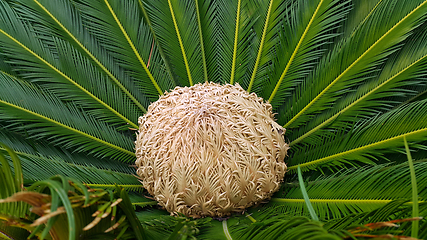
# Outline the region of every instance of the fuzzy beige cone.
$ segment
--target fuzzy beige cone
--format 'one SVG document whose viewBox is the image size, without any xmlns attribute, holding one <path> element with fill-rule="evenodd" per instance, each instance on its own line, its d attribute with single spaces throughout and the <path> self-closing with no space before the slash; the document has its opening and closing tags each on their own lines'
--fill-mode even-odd
<svg viewBox="0 0 427 240">
<path fill-rule="evenodd" d="M 253 93 L 249 94 L 239 86 L 206 83 L 187 87 L 177 87 L 150 105 L 146 114 L 139 118 L 139 130 L 136 143 L 137 173 L 142 179 L 144 188 L 168 211 L 172 213 L 178 212 L 190 217 L 223 217 L 235 212 L 243 212 L 246 208 L 270 197 L 278 189 L 286 171 L 284 160 L 288 149 L 283 137 L 285 130 L 274 121 L 271 106 Z"/>
</svg>

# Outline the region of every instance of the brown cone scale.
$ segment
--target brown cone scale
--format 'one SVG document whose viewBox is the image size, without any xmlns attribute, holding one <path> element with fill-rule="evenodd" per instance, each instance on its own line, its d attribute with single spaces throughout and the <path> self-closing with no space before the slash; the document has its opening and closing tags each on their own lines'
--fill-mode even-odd
<svg viewBox="0 0 427 240">
<path fill-rule="evenodd" d="M 205 83 L 187 87 L 177 87 L 150 105 L 146 114 L 139 118 L 139 129 L 136 142 L 137 173 L 142 179 L 144 188 L 168 211 L 172 213 L 178 212 L 191 217 L 223 217 L 235 212 L 242 212 L 247 208 L 268 198 L 278 189 L 286 171 L 284 160 L 288 147 L 284 140 L 285 129 L 274 121 L 271 105 L 253 93 L 249 94 L 238 85 Z"/>
</svg>

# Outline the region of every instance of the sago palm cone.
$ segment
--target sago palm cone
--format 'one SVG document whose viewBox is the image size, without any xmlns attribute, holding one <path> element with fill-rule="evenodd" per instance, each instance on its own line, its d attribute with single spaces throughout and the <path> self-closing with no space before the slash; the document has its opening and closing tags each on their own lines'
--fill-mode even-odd
<svg viewBox="0 0 427 240">
<path fill-rule="evenodd" d="M 215 217 L 223 217 L 235 212 L 243 212 L 244 209 L 269 198 L 279 187 L 287 168 L 284 159 L 287 153 L 288 147 L 284 140 L 285 129 L 274 121 L 271 105 L 253 93 L 249 94 L 239 86 L 206 83 L 187 87 L 177 87 L 150 105 L 146 114 L 139 118 L 139 131 L 136 142 L 137 172 L 142 179 L 144 188 L 170 213 L 179 213 L 196 218 L 208 216 Z"/>
</svg>

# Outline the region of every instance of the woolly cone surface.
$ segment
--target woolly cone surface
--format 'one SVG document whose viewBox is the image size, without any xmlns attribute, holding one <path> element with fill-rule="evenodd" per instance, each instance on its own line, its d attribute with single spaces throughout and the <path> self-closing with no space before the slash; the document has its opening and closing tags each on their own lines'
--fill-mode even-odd
<svg viewBox="0 0 427 240">
<path fill-rule="evenodd" d="M 233 212 L 243 212 L 244 209 L 270 197 L 278 189 L 286 170 L 284 160 L 288 147 L 283 138 L 285 130 L 274 121 L 271 106 L 253 93 L 249 94 L 239 86 L 206 83 L 187 87 L 177 87 L 150 105 L 146 114 L 139 118 L 139 131 L 136 142 L 137 174 L 142 178 L 144 188 L 168 211 L 172 213 L 178 212 L 195 218 L 208 216 L 221 217 L 229 215 Z"/>
</svg>

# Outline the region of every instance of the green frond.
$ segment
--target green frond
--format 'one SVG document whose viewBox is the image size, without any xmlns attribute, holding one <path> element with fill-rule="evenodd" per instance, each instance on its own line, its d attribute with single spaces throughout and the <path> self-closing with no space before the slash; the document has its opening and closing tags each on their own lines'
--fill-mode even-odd
<svg viewBox="0 0 427 240">
<path fill-rule="evenodd" d="M 155 44 L 164 63 L 164 67 L 166 71 L 169 78 L 171 78 L 172 83 L 171 84 L 172 86 L 176 86 L 176 82 L 175 77 L 173 73 L 168 59 L 165 54 L 163 50 L 159 45 L 159 41 L 157 39 L 156 34 L 154 31 L 153 26 L 148 16 L 145 5 L 142 1 L 143 0 L 138 0 L 138 3 L 142 12 L 143 17 L 145 21 L 149 27 L 152 35 L 153 35 L 153 45 Z"/>
<path fill-rule="evenodd" d="M 284 98 L 290 96 L 290 91 L 297 85 L 301 78 L 305 77 L 319 58 L 323 52 L 322 47 L 328 41 L 337 36 L 336 34 L 325 34 L 328 32 L 333 32 L 334 26 L 338 26 L 349 9 L 348 2 L 328 1 L 320 0 L 315 3 L 302 1 L 292 3 L 289 7 L 288 13 L 283 24 L 284 25 L 279 36 L 276 55 L 274 58 L 274 72 L 270 73 L 272 76 L 271 83 L 264 89 L 263 94 L 268 101 L 276 107 L 284 102 Z"/>
<path fill-rule="evenodd" d="M 263 219 L 261 221 L 249 224 L 242 222 L 233 226 L 232 230 L 238 237 L 235 239 L 296 239 L 314 239 L 337 240 L 342 238 L 328 232 L 328 230 L 324 228 L 322 223 L 317 221 L 310 221 L 308 218 L 304 217 L 270 216 L 269 218 Z"/>
<path fill-rule="evenodd" d="M 153 29 L 158 37 L 160 46 L 168 57 L 179 85 L 184 86 L 203 81 L 203 63 L 201 51 L 200 34 L 192 34 L 199 32 L 195 2 L 190 0 L 182 1 L 163 1 L 154 1 L 146 4 L 146 9 L 150 20 L 153 25 Z"/>
<path fill-rule="evenodd" d="M 145 197 L 140 194 L 136 193 L 131 193 L 130 195 L 129 193 L 129 198 L 132 203 L 133 206 L 145 207 L 147 206 L 156 205 L 157 203 L 157 202 L 152 200 Z"/>
<path fill-rule="evenodd" d="M 398 103 L 400 97 L 400 102 L 407 99 L 412 96 L 418 94 L 426 83 L 420 78 L 427 73 L 427 36 L 426 31 L 410 37 L 404 46 L 398 53 L 396 57 L 389 58 L 382 70 L 380 74 L 360 86 L 351 93 L 346 95 L 336 102 L 331 110 L 319 115 L 305 126 L 298 129 L 290 134 L 289 138 L 294 140 L 289 144 L 292 146 L 302 141 L 307 142 L 307 137 L 312 138 L 316 138 L 321 134 L 325 135 L 326 130 L 319 132 L 322 128 L 338 129 L 359 119 L 372 117 L 379 112 L 390 108 Z M 414 89 L 408 88 L 408 86 L 414 86 Z"/>
<path fill-rule="evenodd" d="M 126 130 L 130 127 L 137 128 L 137 120 L 143 113 L 134 105 L 130 99 L 126 97 L 120 89 L 109 81 L 106 76 L 101 75 L 94 66 L 92 66 L 87 58 L 83 58 L 82 55 L 73 48 L 69 44 L 58 39 L 55 40 L 58 53 L 59 61 L 62 66 L 67 66 L 67 71 L 69 75 L 75 79 L 83 79 L 81 85 L 86 89 L 91 89 L 98 99 L 103 99 L 103 103 L 107 106 L 105 110 L 99 106 L 96 110 L 93 110 L 93 102 L 87 96 L 75 97 L 72 96 L 80 96 L 79 89 L 67 88 L 63 88 L 61 82 L 56 83 L 54 80 L 43 84 L 43 87 L 49 88 L 51 92 L 65 100 L 73 100 L 74 103 L 85 108 L 97 118 L 113 124 L 117 126 L 119 130 Z M 113 109 L 120 109 L 125 116 L 118 120 L 114 120 L 118 117 L 114 116 L 115 110 Z M 86 81 L 86 79 L 91 79 L 91 81 Z M 120 113 L 116 112 L 116 116 Z"/>
<path fill-rule="evenodd" d="M 19 5 L 17 5 L 15 9 L 20 8 L 21 15 L 25 16 L 26 20 L 31 18 L 36 22 L 46 21 L 46 24 L 58 27 L 46 29 L 47 30 L 53 31 L 57 30 L 56 34 L 62 38 L 68 40 L 82 50 L 82 53 L 86 54 L 100 69 L 102 71 L 124 92 L 127 97 L 131 99 L 133 103 L 139 107 L 141 111 L 146 112 L 146 110 L 133 95 L 138 95 L 134 90 L 131 94 L 132 89 L 127 89 L 117 78 L 103 62 L 109 63 L 108 56 L 98 49 L 101 47 L 91 38 L 86 30 L 82 26 L 81 16 L 72 4 L 67 1 L 53 1 L 35 0 L 30 2 L 26 1 Z M 125 84 L 129 86 L 129 81 Z"/>
<path fill-rule="evenodd" d="M 389 203 L 382 207 L 369 212 L 366 212 L 358 214 L 352 214 L 341 218 L 329 220 L 323 226 L 331 232 L 341 231 L 345 229 L 365 228 L 365 224 L 379 223 L 380 224 L 388 221 L 397 224 L 392 228 L 372 230 L 368 233 L 376 235 L 392 234 L 396 236 L 410 236 L 410 232 L 411 228 L 407 225 L 411 225 L 418 220 L 411 220 L 411 206 L 405 201 L 398 201 L 398 200 Z M 423 213 L 427 213 L 427 204 L 423 203 L 421 208 Z M 427 232 L 421 230 L 419 237 L 425 238 Z M 420 221 L 423 226 L 427 225 L 424 221 Z M 392 214 L 394 221 L 389 219 Z"/>
<path fill-rule="evenodd" d="M 9 131 L 4 125 L 0 124 L 0 142 L 12 148 L 21 158 L 21 163 L 24 168 L 29 168 L 23 163 L 29 158 L 34 158 L 41 161 L 46 161 L 45 165 L 50 167 L 53 164 L 59 162 L 64 163 L 70 166 L 79 166 L 91 168 L 95 168 L 99 170 L 107 171 L 111 171 L 128 175 L 132 175 L 134 172 L 134 168 L 130 167 L 128 164 L 107 158 L 100 159 L 86 154 L 79 154 L 75 152 L 70 152 L 60 146 L 51 145 L 50 142 L 40 139 L 34 140 L 28 137 L 28 133 L 18 133 Z M 41 180 L 36 176 L 31 176 L 25 175 L 24 178 L 26 179 Z M 43 178 L 44 179 L 56 174 L 55 173 Z M 32 169 L 33 171 L 37 171 L 36 169 Z M 44 176 L 47 173 L 43 173 Z"/>
<path fill-rule="evenodd" d="M 235 22 L 236 10 L 237 2 L 218 1 L 212 0 L 206 0 L 199 4 L 201 21 L 201 28 L 204 41 L 203 47 L 204 47 L 206 55 L 206 60 L 208 76 L 209 81 L 223 83 L 228 83 L 230 78 L 232 61 L 234 34 L 235 26 L 229 23 Z"/>
<path fill-rule="evenodd" d="M 343 135 L 338 133 L 336 139 L 329 139 L 322 145 L 316 146 L 315 148 L 311 146 L 303 147 L 295 151 L 288 164 L 288 170 L 295 171 L 299 163 L 303 171 L 316 168 L 322 166 L 328 166 L 341 165 L 344 163 L 355 164 L 357 161 L 372 164 L 372 160 L 379 156 L 385 152 L 393 152 L 402 146 L 404 136 L 410 141 L 421 141 L 426 139 L 427 135 L 427 100 L 422 100 L 402 106 L 373 119 L 358 124 L 348 133 Z"/>
<path fill-rule="evenodd" d="M 381 0 L 374 0 L 370 1 L 352 1 L 352 8 L 346 18 L 345 23 L 340 29 L 343 33 L 344 38 L 354 35 L 357 30 L 365 23 L 374 12 L 381 8 L 380 5 L 387 1 Z"/>
<path fill-rule="evenodd" d="M 14 119 L 10 127 L 16 129 L 22 129 L 22 126 L 16 124 L 17 122 L 25 124 L 25 130 L 30 134 L 32 138 L 50 138 L 50 141 L 56 144 L 60 144 L 66 148 L 75 147 L 75 151 L 84 151 L 93 153 L 97 156 L 109 156 L 127 161 L 133 157 L 134 153 L 128 150 L 132 148 L 132 140 L 126 137 L 122 134 L 114 130 L 103 122 L 96 122 L 94 118 L 82 112 L 73 105 L 66 105 L 47 91 L 44 91 L 31 84 L 10 77 L 0 72 L 0 115 L 3 121 Z"/>
<path fill-rule="evenodd" d="M 418 2 L 412 1 L 399 1 L 398 4 L 392 3 L 382 6 L 386 11 L 375 11 L 353 37 L 343 40 L 342 45 L 338 45 L 330 54 L 319 63 L 319 68 L 307 79 L 307 83 L 301 85 L 303 90 L 297 89 L 297 96 L 293 99 L 298 99 L 297 103 L 289 102 L 286 109 L 288 109 L 285 115 L 285 127 L 295 128 L 305 123 L 311 119 L 313 114 L 331 106 L 339 96 L 346 92 L 344 90 L 366 79 L 362 77 L 372 73 L 378 65 L 382 63 L 384 59 L 396 50 L 396 45 L 402 42 L 410 33 L 414 28 L 418 26 L 424 15 L 427 10 L 427 1 L 422 1 Z M 385 16 L 392 15 L 391 20 Z M 331 64 L 336 64 L 341 63 L 333 67 Z"/>
<path fill-rule="evenodd" d="M 76 2 L 76 7 L 80 12 L 82 16 L 82 23 L 95 38 L 106 52 L 115 60 L 117 65 L 125 76 L 130 76 L 130 83 L 135 84 L 137 88 L 147 99 L 146 108 L 153 101 L 155 101 L 165 90 L 169 90 L 175 86 L 173 82 L 171 82 L 168 74 L 163 66 L 164 63 L 157 46 L 154 42 L 154 37 L 152 33 L 151 26 L 144 21 L 143 13 L 138 2 L 134 1 L 85 1 L 84 0 Z"/>
<path fill-rule="evenodd" d="M 124 28 L 121 22 L 118 18 L 115 12 L 111 6 L 108 0 L 104 0 L 104 1 L 110 12 L 115 21 L 122 32 L 127 41 L 138 60 L 150 79 L 153 84 L 160 95 L 164 94 L 163 93 L 150 71 L 149 71 L 147 66 L 136 48 L 133 42 L 130 38 L 127 32 Z"/>
<path fill-rule="evenodd" d="M 411 174 L 407 163 L 396 165 L 384 164 L 371 167 L 367 167 L 353 168 L 345 171 L 341 171 L 329 176 L 322 176 L 310 181 L 306 184 L 307 193 L 313 206 L 315 211 L 321 219 L 328 219 L 339 218 L 351 214 L 371 211 L 385 205 L 394 200 L 410 200 L 411 192 Z M 304 201 L 299 185 L 286 182 L 282 188 L 283 192 L 272 198 L 272 204 L 279 206 L 281 212 L 293 215 L 298 215 L 302 212 L 303 214 L 308 216 L 308 209 Z M 414 162 L 415 173 L 419 189 L 423 189 L 427 184 L 426 170 L 427 166 L 427 162 Z M 427 193 L 424 189 L 417 192 L 419 197 L 423 202 L 427 197 Z M 402 153 L 402 159 L 406 157 Z M 342 191 L 338 189 L 346 189 L 346 191 Z"/>
<path fill-rule="evenodd" d="M 233 76 L 233 82 L 239 83 L 242 87 L 247 89 L 249 86 L 251 78 L 255 69 L 258 55 L 262 56 L 266 48 L 258 48 L 268 40 L 267 46 L 270 42 L 270 36 L 263 38 L 264 27 L 266 23 L 264 18 L 268 18 L 267 11 L 270 6 L 276 10 L 276 4 L 269 5 L 269 1 L 243 1 L 240 7 L 239 13 L 240 17 L 239 16 L 238 31 L 234 34 L 237 38 L 236 53 L 232 58 L 235 63 L 235 70 Z M 259 59 L 258 65 L 264 59 Z"/>
<path fill-rule="evenodd" d="M 55 175 L 60 175 L 69 177 L 88 184 L 88 185 L 92 184 L 105 185 L 106 183 L 110 184 L 109 188 L 113 188 L 116 183 L 128 190 L 139 191 L 142 186 L 141 184 L 133 174 L 113 171 L 109 169 L 104 169 L 91 166 L 79 165 L 65 161 L 66 160 L 51 156 L 40 156 L 36 154 L 32 154 L 20 152 L 15 153 L 21 158 L 24 180 L 38 181 L 43 180 Z M 6 150 L 0 147 L 0 153 Z"/>
<path fill-rule="evenodd" d="M 137 183 L 133 184 L 116 184 L 113 182 L 109 184 L 95 183 L 85 183 L 85 185 L 91 188 L 104 189 L 113 189 L 117 187 L 123 188 L 123 189 L 127 191 L 138 192 L 142 192 L 143 190 L 141 183 L 137 182 L 139 181 L 134 181 Z M 154 200 L 154 204 L 157 204 L 156 200 L 155 202 Z M 119 181 L 116 182 L 124 182 L 119 180 Z M 153 203 L 151 202 L 149 203 L 153 205 Z M 103 177 L 99 178 L 102 179 L 102 178 Z"/>
<path fill-rule="evenodd" d="M 179 29 L 175 15 L 174 8 L 170 0 L 168 0 L 168 4 L 172 19 L 174 24 L 176 35 L 178 39 L 184 62 L 187 73 L 188 80 L 191 87 L 193 84 L 193 82 L 189 65 L 187 58 L 187 56 L 183 43 L 181 36 L 180 29 Z"/>
<path fill-rule="evenodd" d="M 20 73 L 22 77 L 39 82 L 53 82 L 61 84 L 69 84 L 69 89 L 75 92 L 77 100 L 85 100 L 81 102 L 86 102 L 90 101 L 91 105 L 98 105 L 98 109 L 104 109 L 113 117 L 110 121 L 132 124 L 136 126 L 133 121 L 129 119 L 108 104 L 99 97 L 99 88 L 88 88 L 88 83 L 80 78 L 73 78 L 69 76 L 74 74 L 76 68 L 71 68 L 66 65 L 62 65 L 55 55 L 58 50 L 50 49 L 54 38 L 44 37 L 45 43 L 34 33 L 34 29 L 29 25 L 21 21 L 18 16 L 6 3 L 2 2 L 0 8 L 2 20 L 0 22 L 0 42 L 4 43 L 3 53 L 8 58 L 7 61 L 16 66 L 13 70 Z M 84 64 L 84 62 L 79 62 L 73 61 L 77 64 Z M 87 75 L 85 79 L 94 79 Z M 67 94 L 69 99 L 74 94 Z M 90 75 L 91 67 L 87 66 Z M 64 61 L 67 57 L 59 59 Z M 53 85 L 58 89 L 58 84 Z M 84 74 L 87 72 L 83 71 L 80 73 Z M 29 61 L 33 62 L 30 65 Z M 65 47 L 68 45 L 61 45 Z"/>
<path fill-rule="evenodd" d="M 31 222 L 35 216 L 20 213 L 16 203 L 0 204 L 0 233 L 5 231 L 6 212 L 15 212 L 13 219 L 27 227 L 22 238 L 27 238 L 30 231 L 40 239 L 52 232 L 65 239 L 75 233 L 75 238 L 162 239 L 357 239 L 367 235 L 357 234 L 371 225 L 398 223 L 400 227 L 373 229 L 363 234 L 427 238 L 427 221 L 411 217 L 427 215 L 427 0 L 207 0 L 0 0 L 0 143 L 11 147 L 0 146 L 0 199 L 24 188 L 43 190 L 51 212 L 66 207 L 68 212 L 51 218 L 37 228 L 19 221 L 18 215 Z M 279 189 L 268 201 L 257 202 L 243 213 L 220 219 L 192 219 L 176 212 L 173 217 L 155 201 L 156 196 L 149 196 L 135 172 L 134 142 L 138 119 L 161 95 L 177 86 L 188 86 L 206 81 L 237 84 L 270 103 L 277 122 L 286 128 L 285 139 L 290 145 L 286 159 L 287 171 Z M 90 231 L 70 230 L 80 229 L 105 214 L 112 217 L 104 218 Z M 105 234 L 106 225 L 118 227 Z M 12 164 L 18 159 L 23 167 Z M 409 154 L 415 161 L 407 161 Z"/>
</svg>

